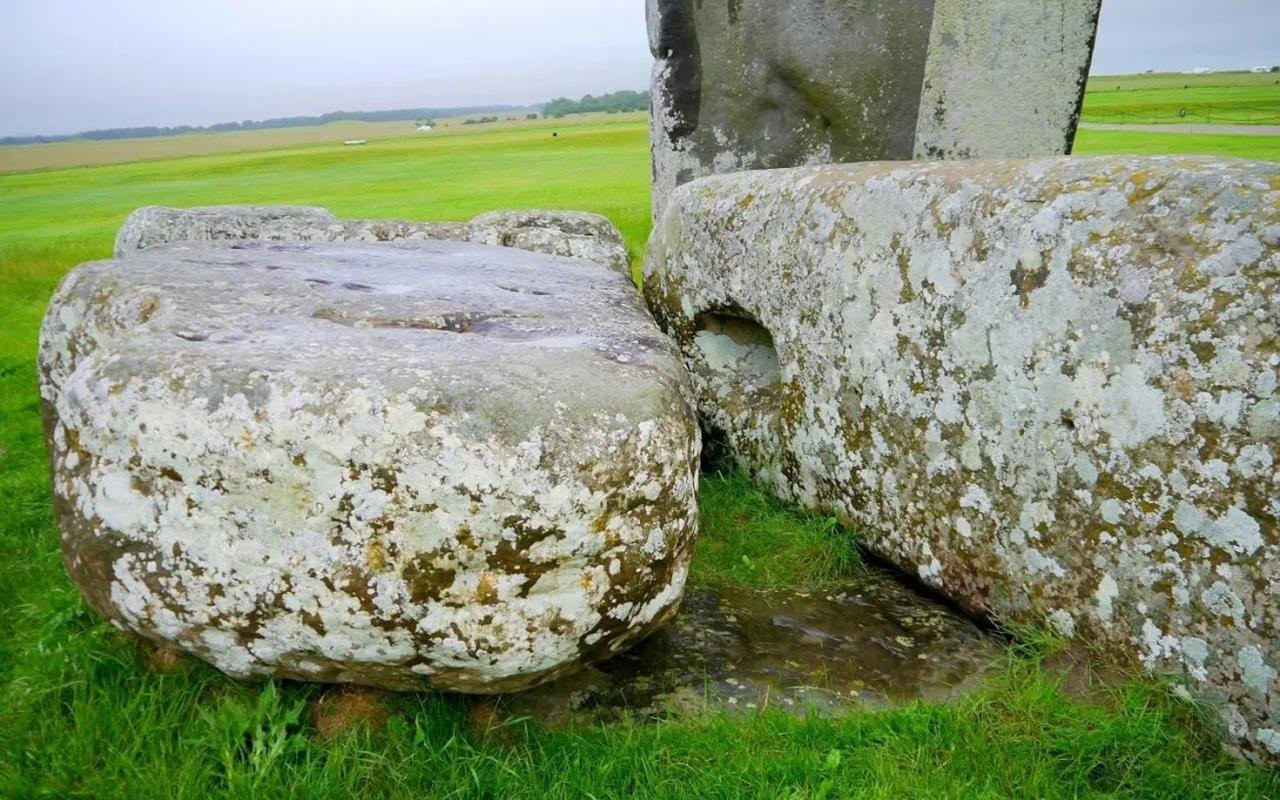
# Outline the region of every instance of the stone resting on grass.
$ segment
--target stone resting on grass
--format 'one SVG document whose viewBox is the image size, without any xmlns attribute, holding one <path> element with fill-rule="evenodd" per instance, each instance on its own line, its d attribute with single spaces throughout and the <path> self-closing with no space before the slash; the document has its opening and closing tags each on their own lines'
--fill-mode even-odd
<svg viewBox="0 0 1280 800">
<path fill-rule="evenodd" d="M 630 276 L 630 260 L 624 240 L 610 220 L 600 215 L 575 211 L 503 211 L 483 213 L 467 222 L 429 222 L 394 220 L 343 220 L 323 208 L 302 206 L 210 206 L 183 209 L 151 205 L 132 212 L 116 236 L 114 255 L 120 259 L 135 251 L 162 244 L 189 241 L 230 241 L 255 239 L 277 241 L 364 242 L 443 240 L 468 241 L 595 261 Z"/>
<path fill-rule="evenodd" d="M 1280 753 L 1280 339 L 1280 165 L 1194 158 L 1048 158 L 1043 160 L 827 166 L 710 177 L 678 189 L 651 240 L 644 287 L 651 308 L 683 349 L 702 417 L 757 479 L 787 499 L 833 512 L 863 528 L 860 541 L 968 607 L 1009 620 L 1051 623 L 1065 635 L 1079 634 L 1154 671 L 1180 673 L 1196 693 L 1219 704 L 1230 739 L 1253 754 Z"/>
<path fill-rule="evenodd" d="M 599 264 L 470 243 L 360 244 L 254 243 L 170 245 L 80 267 L 66 278 L 52 301 L 41 333 L 39 374 L 66 566 L 91 605 L 122 628 L 187 651 L 238 677 L 265 676 L 489 693 L 523 689 L 619 651 L 665 622 L 681 597 L 697 523 L 695 502 L 699 433 L 678 353 L 647 316 L 630 279 Z"/>
</svg>

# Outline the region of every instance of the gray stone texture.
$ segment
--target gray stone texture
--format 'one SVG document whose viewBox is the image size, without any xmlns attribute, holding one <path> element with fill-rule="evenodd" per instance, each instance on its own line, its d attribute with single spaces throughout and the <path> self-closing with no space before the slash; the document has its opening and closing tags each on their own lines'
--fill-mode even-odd
<svg viewBox="0 0 1280 800">
<path fill-rule="evenodd" d="M 744 173 L 702 179 L 676 190 L 651 242 L 644 279 L 649 306 L 686 355 L 700 414 L 756 479 L 785 499 L 833 513 L 862 529 L 865 545 L 975 611 L 1018 622 L 1046 623 L 1159 673 L 1178 673 L 1195 694 L 1217 703 L 1232 746 L 1255 756 L 1280 754 L 1280 490 L 1280 165 L 1203 157 L 1066 159 L 839 165 Z"/>
<path fill-rule="evenodd" d="M 623 720 L 640 721 L 682 714 L 778 712 L 806 715 L 817 711 L 840 714 L 918 701 L 946 702 L 978 688 L 1009 659 L 1006 643 L 939 602 L 921 596 L 891 574 L 869 567 L 847 583 L 817 591 L 778 589 L 760 591 L 732 584 L 690 587 L 673 622 L 635 647 L 607 662 L 518 695 L 503 698 L 502 709 L 510 715 L 531 717 L 547 725 L 578 726 Z"/>
<path fill-rule="evenodd" d="M 260 240 L 271 241 L 363 242 L 397 242 L 439 240 L 468 241 L 595 261 L 630 276 L 630 260 L 623 238 L 612 223 L 604 216 L 576 211 L 502 211 L 485 213 L 467 222 L 429 222 L 394 220 L 343 220 L 323 208 L 292 206 L 213 206 L 182 209 L 154 206 L 141 208 L 131 214 L 117 234 L 114 253 L 117 259 L 147 247 L 174 242 Z"/>
<path fill-rule="evenodd" d="M 77 268 L 59 286 L 40 333 L 40 380 L 66 566 L 92 607 L 123 628 L 198 656 L 233 676 L 290 678 L 489 693 L 523 689 L 614 654 L 663 624 L 679 604 L 696 530 L 698 429 L 679 355 L 649 318 L 629 278 L 596 263 L 468 243 L 338 244 L 257 241 L 166 245 Z M 275 223 L 312 225 L 324 215 L 306 209 L 275 213 Z"/>
<path fill-rule="evenodd" d="M 1100 0 L 904 0 L 890 4 L 871 0 L 803 0 L 787 3 L 757 0 L 647 0 L 650 45 L 654 56 L 652 132 L 655 219 L 675 186 L 704 175 L 821 163 L 922 158 L 980 158 L 1069 153 L 1091 58 Z"/>
</svg>

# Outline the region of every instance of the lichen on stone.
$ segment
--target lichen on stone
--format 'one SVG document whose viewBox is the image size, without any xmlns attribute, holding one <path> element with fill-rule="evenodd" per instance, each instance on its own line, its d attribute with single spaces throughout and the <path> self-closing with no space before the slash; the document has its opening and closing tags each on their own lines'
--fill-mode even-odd
<svg viewBox="0 0 1280 800">
<path fill-rule="evenodd" d="M 645 313 L 630 278 L 588 262 L 465 243 L 351 244 L 245 242 L 159 246 L 73 270 L 53 298 L 41 332 L 39 373 L 65 563 L 90 604 L 122 628 L 200 657 L 235 677 L 275 677 L 489 693 L 522 689 L 615 653 L 664 623 L 680 600 L 695 537 L 699 435 L 679 357 Z"/>
<path fill-rule="evenodd" d="M 752 172 L 698 179 L 675 192 L 649 243 L 645 294 L 662 327 L 677 339 L 691 372 L 700 414 L 754 477 L 782 497 L 857 523 L 867 546 L 977 612 L 1040 624 L 1092 640 L 1153 671 L 1178 673 L 1203 697 L 1215 697 L 1247 723 L 1233 744 L 1256 755 L 1280 711 L 1277 597 L 1280 586 L 1277 486 L 1280 253 L 1280 167 L 1240 161 L 1173 157 L 860 164 Z M 778 361 L 777 402 L 764 402 L 750 351 L 709 347 L 708 315 L 727 311 L 760 329 Z"/>
</svg>

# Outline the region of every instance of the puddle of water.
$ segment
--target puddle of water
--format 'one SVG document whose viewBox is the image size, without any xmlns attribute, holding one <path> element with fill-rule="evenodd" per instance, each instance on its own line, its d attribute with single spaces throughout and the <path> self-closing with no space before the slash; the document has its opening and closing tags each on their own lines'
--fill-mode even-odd
<svg viewBox="0 0 1280 800">
<path fill-rule="evenodd" d="M 688 711 L 772 709 L 837 712 L 856 708 L 879 707 L 919 699 L 940 701 L 977 686 L 988 672 L 1005 661 L 1004 643 L 944 606 L 912 591 L 881 571 L 871 569 L 854 583 L 832 592 L 758 591 L 738 587 L 690 588 L 676 620 L 628 652 L 559 681 L 496 701 L 504 713 L 530 717 L 551 726 L 635 718 L 659 718 Z"/>
</svg>

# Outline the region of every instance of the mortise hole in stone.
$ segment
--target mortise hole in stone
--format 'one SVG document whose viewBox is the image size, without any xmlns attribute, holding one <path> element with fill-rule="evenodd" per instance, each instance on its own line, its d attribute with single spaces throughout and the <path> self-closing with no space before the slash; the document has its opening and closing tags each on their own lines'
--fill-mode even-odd
<svg viewBox="0 0 1280 800">
<path fill-rule="evenodd" d="M 781 399 L 781 371 L 776 347 L 773 338 L 767 329 L 744 312 L 734 309 L 700 313 L 695 319 L 695 343 L 708 369 L 740 386 L 759 398 L 777 404 Z"/>
</svg>

